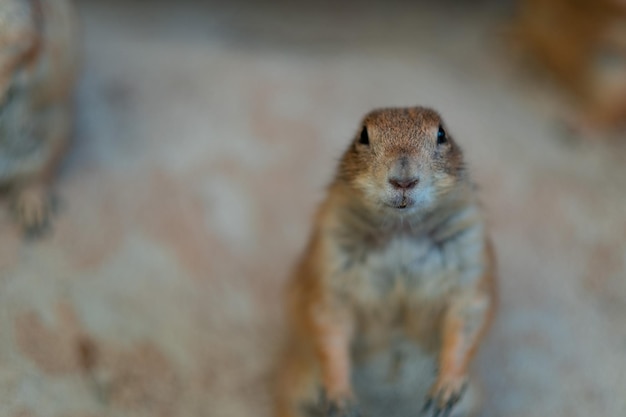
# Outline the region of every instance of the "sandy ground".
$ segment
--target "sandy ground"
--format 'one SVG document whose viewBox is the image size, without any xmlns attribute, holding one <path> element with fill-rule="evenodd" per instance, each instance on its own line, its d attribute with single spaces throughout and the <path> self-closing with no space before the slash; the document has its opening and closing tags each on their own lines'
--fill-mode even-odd
<svg viewBox="0 0 626 417">
<path fill-rule="evenodd" d="M 23 241 L 3 208 L 0 217 L 0 415 L 14 417 L 185 416 L 238 417 L 271 415 L 267 383 L 282 332 L 281 287 L 307 236 L 313 210 L 362 114 L 378 106 L 425 104 L 439 108 L 464 149 L 487 208 L 499 258 L 501 304 L 499 317 L 476 365 L 487 394 L 483 416 L 531 417 L 626 416 L 626 145 L 578 144 L 567 141 L 547 111 L 551 108 L 541 87 L 523 84 L 493 34 L 498 10 L 486 2 L 444 2 L 435 8 L 419 2 L 382 2 L 365 6 L 347 2 L 298 3 L 120 1 L 80 1 L 84 25 L 85 69 L 78 95 L 79 108 L 75 142 L 56 187 L 62 203 L 53 235 L 39 241 Z"/>
</svg>

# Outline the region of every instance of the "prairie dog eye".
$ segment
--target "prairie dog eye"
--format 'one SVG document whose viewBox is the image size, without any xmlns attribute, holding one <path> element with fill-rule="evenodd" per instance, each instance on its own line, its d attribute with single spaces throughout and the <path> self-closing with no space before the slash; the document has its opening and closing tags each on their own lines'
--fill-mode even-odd
<svg viewBox="0 0 626 417">
<path fill-rule="evenodd" d="M 445 131 L 440 125 L 438 130 L 437 137 L 437 143 L 438 145 L 446 143 L 448 139 Z"/>
<path fill-rule="evenodd" d="M 369 135 L 366 127 L 364 126 L 363 126 L 359 139 L 359 143 L 365 145 L 369 145 Z"/>
</svg>

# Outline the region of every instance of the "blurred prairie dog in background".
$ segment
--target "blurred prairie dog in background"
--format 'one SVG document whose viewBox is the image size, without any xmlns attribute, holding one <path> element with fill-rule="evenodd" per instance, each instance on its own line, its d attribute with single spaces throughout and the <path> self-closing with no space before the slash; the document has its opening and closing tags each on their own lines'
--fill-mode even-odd
<svg viewBox="0 0 626 417">
<path fill-rule="evenodd" d="M 478 404 L 468 404 L 464 411 L 460 405 L 469 382 L 469 365 L 492 319 L 496 295 L 494 256 L 474 187 L 469 178 L 460 147 L 446 132 L 439 114 L 427 107 L 381 109 L 373 111 L 364 118 L 356 136 L 342 157 L 337 173 L 316 216 L 311 238 L 290 282 L 289 293 L 289 341 L 280 365 L 276 395 L 277 417 L 309 415 L 306 410 L 320 403 L 320 389 L 325 399 L 318 413 L 340 416 L 373 415 L 359 405 L 360 399 L 353 389 L 352 374 L 369 355 L 394 349 L 396 335 L 402 335 L 436 363 L 436 372 L 419 375 L 429 386 L 427 398 L 420 396 L 418 408 L 410 413 L 417 416 L 421 412 L 444 415 L 474 412 Z M 394 416 L 392 409 L 386 409 L 384 416 Z"/>
<path fill-rule="evenodd" d="M 1 0 L 0 5 L 0 186 L 9 193 L 16 218 L 25 231 L 32 232 L 40 230 L 48 224 L 51 207 L 49 189 L 57 168 L 66 150 L 73 125 L 73 92 L 78 70 L 77 19 L 72 2 L 68 0 Z"/>
<path fill-rule="evenodd" d="M 529 58 L 551 77 L 573 102 L 574 111 L 567 115 L 566 122 L 585 137 L 594 137 L 610 135 L 626 128 L 626 1 L 620 0 L 519 0 L 518 10 L 508 33 L 514 44 L 520 47 L 524 56 Z"/>
</svg>

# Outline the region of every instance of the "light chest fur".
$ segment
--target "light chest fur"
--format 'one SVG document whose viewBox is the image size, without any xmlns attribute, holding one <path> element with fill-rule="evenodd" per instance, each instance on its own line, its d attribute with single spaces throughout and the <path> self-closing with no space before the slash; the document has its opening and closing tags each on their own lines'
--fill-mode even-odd
<svg viewBox="0 0 626 417">
<path fill-rule="evenodd" d="M 358 232 L 349 238 L 342 235 L 331 242 L 336 255 L 331 276 L 333 290 L 339 298 L 346 301 L 356 316 L 358 325 L 357 333 L 368 333 L 359 335 L 371 340 L 371 345 L 377 339 L 387 339 L 391 333 L 403 328 L 412 329 L 412 338 L 423 339 L 422 335 L 432 335 L 448 302 L 465 287 L 473 285 L 485 271 L 485 230 L 478 208 L 470 206 L 419 224 L 404 221 L 397 226 L 366 237 Z"/>
</svg>

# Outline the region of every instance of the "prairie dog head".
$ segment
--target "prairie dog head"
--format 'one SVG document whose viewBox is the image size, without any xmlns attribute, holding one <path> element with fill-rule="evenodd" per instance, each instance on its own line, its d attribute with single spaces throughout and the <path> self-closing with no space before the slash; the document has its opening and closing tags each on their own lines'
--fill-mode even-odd
<svg viewBox="0 0 626 417">
<path fill-rule="evenodd" d="M 340 167 L 340 178 L 362 194 L 366 205 L 377 208 L 383 208 L 399 214 L 405 214 L 430 208 L 436 205 L 440 198 L 455 189 L 461 182 L 464 176 L 462 152 L 447 131 L 439 114 L 432 109 L 421 107 L 391 108 L 374 110 L 364 117 L 352 144 L 343 156 Z"/>
</svg>

